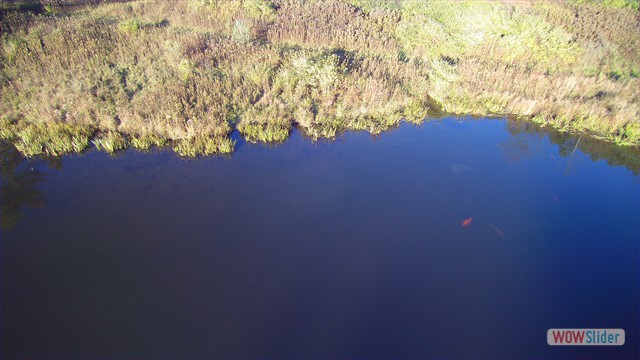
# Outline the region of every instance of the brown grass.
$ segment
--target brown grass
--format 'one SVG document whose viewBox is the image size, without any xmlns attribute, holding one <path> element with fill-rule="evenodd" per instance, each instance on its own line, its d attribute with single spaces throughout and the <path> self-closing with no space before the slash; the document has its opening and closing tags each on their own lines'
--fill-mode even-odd
<svg viewBox="0 0 640 360">
<path fill-rule="evenodd" d="M 178 153 L 188 156 L 232 151 L 234 145 L 227 136 L 236 128 L 250 141 L 282 141 L 296 125 L 313 138 L 330 137 L 347 128 L 379 133 L 404 119 L 420 122 L 431 112 L 516 115 L 564 130 L 586 132 L 619 144 L 640 145 L 639 71 L 640 23 L 637 11 L 589 3 L 559 2 L 364 2 L 357 0 L 202 0 L 162 1 L 148 0 L 74 8 L 50 8 L 45 16 L 2 7 L 0 60 L 0 136 L 21 145 L 27 155 L 83 150 L 84 141 L 111 152 L 124 145 L 146 148 L 171 142 Z M 76 140 L 76 146 L 64 146 L 61 139 Z"/>
</svg>

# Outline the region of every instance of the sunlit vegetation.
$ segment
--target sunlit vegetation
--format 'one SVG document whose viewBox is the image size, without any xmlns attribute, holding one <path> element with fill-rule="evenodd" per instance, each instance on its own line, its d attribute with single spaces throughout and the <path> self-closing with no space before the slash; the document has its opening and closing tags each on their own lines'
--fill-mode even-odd
<svg viewBox="0 0 640 360">
<path fill-rule="evenodd" d="M 84 0 L 45 1 L 38 7 L 35 2 L 3 1 L 1 6 L 0 87 L 0 137 L 11 140 L 24 155 L 57 155 L 86 149 L 90 145 L 111 152 L 130 146 L 142 149 L 170 144 L 180 155 L 191 156 L 233 152 L 230 132 L 238 130 L 251 142 L 277 142 L 285 140 L 295 125 L 312 138 L 334 137 L 340 130 L 353 129 L 379 133 L 405 120 L 419 122 L 434 113 L 513 115 L 564 131 L 581 132 L 623 145 L 640 145 L 640 37 L 640 19 L 637 0 L 569 1 L 469 1 L 335 0 L 225 0 L 125 1 L 70 7 L 56 5 L 92 3 Z"/>
</svg>

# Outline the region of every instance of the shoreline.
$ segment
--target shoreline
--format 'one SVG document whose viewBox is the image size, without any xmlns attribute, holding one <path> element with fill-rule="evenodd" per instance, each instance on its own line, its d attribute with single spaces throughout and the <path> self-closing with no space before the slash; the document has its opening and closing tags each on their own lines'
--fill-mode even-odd
<svg viewBox="0 0 640 360">
<path fill-rule="evenodd" d="M 275 135 L 267 128 L 259 129 L 253 128 L 248 134 L 236 126 L 229 128 L 228 132 L 214 136 L 204 135 L 183 139 L 174 139 L 164 138 L 153 133 L 143 135 L 122 133 L 118 131 L 79 126 L 64 123 L 26 124 L 4 124 L 0 130 L 0 140 L 10 143 L 25 157 L 58 156 L 81 152 L 93 148 L 110 153 L 128 149 L 147 150 L 153 147 L 170 147 L 181 157 L 195 157 L 234 153 L 234 142 L 231 138 L 231 134 L 236 132 L 248 143 L 278 144 L 286 141 L 295 128 L 311 141 L 327 140 L 332 141 L 345 132 L 356 131 L 368 132 L 373 136 L 380 135 L 405 123 L 419 126 L 423 124 L 448 118 L 484 118 L 508 122 L 513 121 L 525 123 L 545 130 L 576 137 L 583 137 L 633 151 L 635 149 L 640 155 L 640 142 L 617 142 L 612 133 L 598 133 L 587 127 L 572 127 L 570 123 L 555 122 L 512 114 L 459 114 L 438 112 L 416 121 L 401 118 L 384 124 L 384 128 L 380 128 L 380 123 L 373 123 L 371 128 L 367 128 L 367 123 L 357 123 L 354 127 L 343 126 L 331 129 L 325 133 L 331 136 L 321 136 L 316 129 L 309 130 L 296 121 L 292 121 L 288 127 L 279 129 L 279 133 Z M 640 131 L 640 123 L 632 128 Z"/>
<path fill-rule="evenodd" d="M 496 121 L 504 123 L 509 133 L 516 137 L 522 135 L 542 135 L 554 144 L 562 148 L 572 148 L 578 144 L 579 150 L 594 161 L 605 160 L 609 165 L 625 167 L 635 175 L 640 174 L 640 146 L 623 146 L 582 133 L 562 131 L 549 126 L 544 126 L 534 122 L 513 117 L 490 116 L 454 115 L 443 115 L 436 117 L 431 117 L 421 122 L 402 121 L 386 130 L 377 134 L 369 133 L 372 137 L 383 136 L 388 132 L 392 132 L 402 126 L 422 126 L 441 121 Z M 248 140 L 239 130 L 235 129 L 226 137 L 234 144 L 231 152 L 221 153 L 189 155 L 180 153 L 180 142 L 163 141 L 146 147 L 133 146 L 130 138 L 124 137 L 126 141 L 122 147 L 108 149 L 91 140 L 85 148 L 79 151 L 72 151 L 56 155 L 44 152 L 37 155 L 26 156 L 16 148 L 13 142 L 0 138 L 0 141 L 15 149 L 21 156 L 31 159 L 60 159 L 65 156 L 95 151 L 106 153 L 116 157 L 125 152 L 130 151 L 150 152 L 157 151 L 166 151 L 174 153 L 177 157 L 185 159 L 204 159 L 211 156 L 218 157 L 232 156 L 239 141 L 242 147 L 245 143 L 270 147 L 277 147 L 286 143 L 294 132 L 298 132 L 306 141 L 315 142 L 333 142 L 355 132 L 368 133 L 364 130 L 344 129 L 337 133 L 334 138 L 315 138 L 311 136 L 298 126 L 294 125 L 286 138 L 278 141 L 266 142 Z M 579 144 L 575 139 L 580 139 Z"/>
</svg>

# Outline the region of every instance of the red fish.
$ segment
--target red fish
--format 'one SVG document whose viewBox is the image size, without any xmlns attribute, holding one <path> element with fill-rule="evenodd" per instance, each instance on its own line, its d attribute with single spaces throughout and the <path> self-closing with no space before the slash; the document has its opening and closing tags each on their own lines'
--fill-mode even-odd
<svg viewBox="0 0 640 360">
<path fill-rule="evenodd" d="M 473 219 L 473 216 L 463 221 L 461 224 L 462 227 L 466 227 L 470 225 Z"/>
</svg>

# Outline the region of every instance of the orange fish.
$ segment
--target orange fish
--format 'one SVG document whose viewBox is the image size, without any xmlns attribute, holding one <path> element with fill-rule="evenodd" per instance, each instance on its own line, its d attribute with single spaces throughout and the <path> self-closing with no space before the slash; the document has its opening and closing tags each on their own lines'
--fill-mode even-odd
<svg viewBox="0 0 640 360">
<path fill-rule="evenodd" d="M 470 225 L 473 219 L 473 216 L 467 219 L 462 222 L 461 226 L 466 227 Z"/>
</svg>

